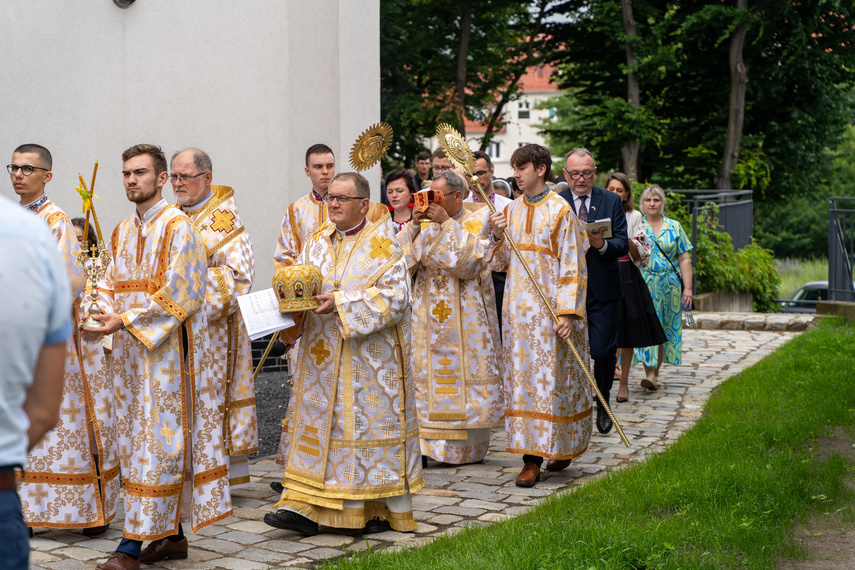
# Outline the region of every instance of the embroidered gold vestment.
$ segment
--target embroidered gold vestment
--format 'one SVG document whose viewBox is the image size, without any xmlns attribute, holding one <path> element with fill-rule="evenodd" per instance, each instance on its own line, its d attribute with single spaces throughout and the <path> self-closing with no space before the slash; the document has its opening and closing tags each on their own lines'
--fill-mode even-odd
<svg viewBox="0 0 855 570">
<path fill-rule="evenodd" d="M 490 257 L 494 270 L 508 272 L 502 312 L 503 324 L 503 359 L 505 370 L 505 422 L 507 451 L 561 460 L 577 457 L 587 449 L 592 427 L 592 401 L 588 381 L 566 344 L 553 331 L 553 321 L 528 277 L 506 240 L 502 238 Z M 584 227 L 566 201 L 553 191 L 534 204 L 523 195 L 504 209 L 509 231 L 557 315 L 573 315 L 572 341 L 590 370 L 590 356 L 586 320 L 587 269 L 585 255 L 589 245 Z"/>
<path fill-rule="evenodd" d="M 229 516 L 232 511 L 223 436 L 224 385 L 215 382 L 203 304 L 207 288 L 206 250 L 203 239 L 186 215 L 162 199 L 140 219 L 136 214 L 121 222 L 112 235 L 113 259 L 105 279 L 114 312 L 119 313 L 126 328 L 113 334 L 112 368 L 118 423 L 118 434 L 124 493 L 125 537 L 137 540 L 154 540 L 177 533 L 178 523 L 190 519 L 193 531 Z"/>
<path fill-rule="evenodd" d="M 37 211 L 51 229 L 66 267 L 73 297 L 72 321 L 76 328 L 66 344 L 63 393 L 59 422 L 28 455 L 25 473 L 18 486 L 24 519 L 29 526 L 59 528 L 85 528 L 107 524 L 116 514 L 120 488 L 112 383 L 107 374 L 104 352 L 99 342 L 85 340 L 76 326 L 79 319 L 80 298 L 84 294 L 85 277 L 77 259 L 79 244 L 69 218 L 58 206 L 49 201 Z M 95 452 L 101 463 L 96 470 Z"/>
<path fill-rule="evenodd" d="M 304 244 L 328 219 L 326 203 L 319 199 L 317 194 L 313 190 L 297 200 L 289 206 L 282 220 L 280 232 L 274 255 L 274 262 L 277 269 L 289 266 L 295 263 L 300 254 Z M 286 416 L 282 423 L 282 432 L 277 453 L 277 463 L 285 465 L 288 455 L 288 419 L 291 415 L 292 399 L 289 399 Z M 381 204 L 371 202 L 366 218 L 371 222 L 375 222 L 389 215 L 388 209 Z M 299 342 L 295 342 L 291 353 L 296 353 Z"/>
<path fill-rule="evenodd" d="M 316 265 L 324 276 L 323 293 L 335 292 L 335 312 L 328 314 L 306 312 L 301 327 L 302 335 L 295 365 L 290 424 L 293 428 L 283 483 L 286 489 L 280 504 L 328 526 L 360 528 L 374 515 L 386 520 L 397 530 L 415 530 L 411 511 L 399 517 L 383 512 L 382 503 L 372 503 L 371 499 L 399 497 L 423 487 L 413 386 L 409 372 L 410 279 L 391 221 L 387 216 L 378 222 L 370 223 L 354 236 L 341 238 L 332 222 L 325 223 L 305 244 L 299 262 Z M 345 509 L 344 499 L 365 501 L 363 509 Z"/>
<path fill-rule="evenodd" d="M 489 209 L 481 208 L 474 212 L 464 208 L 458 219 L 450 219 L 441 224 L 429 223 L 419 233 L 411 223 L 398 234 L 411 273 L 418 271 L 414 286 L 411 367 L 415 385 L 422 454 L 440 461 L 457 464 L 483 460 L 489 448 L 489 428 L 501 425 L 504 411 L 500 338 L 491 270 L 484 258 L 489 246 Z"/>
<path fill-rule="evenodd" d="M 205 300 L 203 310 L 207 318 L 210 344 L 214 365 L 212 371 L 216 385 L 223 387 L 225 395 L 224 436 L 229 457 L 241 456 L 258 451 L 258 433 L 250 340 L 236 298 L 250 292 L 255 268 L 251 240 L 238 214 L 234 192 L 230 187 L 213 185 L 211 197 L 198 209 L 185 212 L 200 232 L 205 245 L 208 270 Z M 232 488 L 250 483 L 248 471 L 237 478 L 231 473 L 230 481 Z"/>
</svg>

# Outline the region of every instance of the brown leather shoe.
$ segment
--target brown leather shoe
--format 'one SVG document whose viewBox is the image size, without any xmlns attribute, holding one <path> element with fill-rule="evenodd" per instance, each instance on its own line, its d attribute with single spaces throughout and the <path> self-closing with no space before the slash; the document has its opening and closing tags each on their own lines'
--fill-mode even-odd
<svg viewBox="0 0 855 570">
<path fill-rule="evenodd" d="M 82 530 L 82 534 L 88 537 L 97 536 L 106 532 L 109 528 L 109 526 L 105 524 L 105 525 L 93 527 L 85 528 Z"/>
<path fill-rule="evenodd" d="M 516 479 L 516 486 L 521 487 L 533 487 L 540 478 L 540 467 L 534 463 L 525 463 L 524 467 Z"/>
<path fill-rule="evenodd" d="M 568 467 L 571 463 L 572 459 L 561 460 L 557 460 L 551 459 L 547 462 L 546 471 L 560 471 Z"/>
<path fill-rule="evenodd" d="M 124 552 L 113 552 L 108 560 L 104 563 L 97 566 L 99 570 L 140 570 L 140 562 Z"/>
<path fill-rule="evenodd" d="M 179 559 L 186 559 L 188 556 L 188 542 L 186 537 L 179 541 L 174 542 L 166 538 L 151 542 L 140 554 L 140 563 L 151 564 L 162 560 Z"/>
</svg>

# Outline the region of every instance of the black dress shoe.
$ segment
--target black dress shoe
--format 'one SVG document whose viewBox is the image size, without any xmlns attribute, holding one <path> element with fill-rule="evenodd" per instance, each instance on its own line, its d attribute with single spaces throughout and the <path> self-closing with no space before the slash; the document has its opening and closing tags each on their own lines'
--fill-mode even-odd
<svg viewBox="0 0 855 570">
<path fill-rule="evenodd" d="M 426 469 L 428 466 L 428 460 L 427 456 L 422 455 L 421 458 L 421 464 L 423 469 Z"/>
<path fill-rule="evenodd" d="M 612 421 L 609 417 L 602 405 L 598 405 L 596 423 L 598 431 L 602 434 L 608 434 L 611 430 L 613 425 Z"/>
<path fill-rule="evenodd" d="M 616 401 L 619 403 L 624 403 L 628 401 L 628 397 L 629 396 L 625 397 L 616 396 Z"/>
<path fill-rule="evenodd" d="M 270 488 L 275 492 L 281 495 L 284 490 L 284 487 L 281 482 L 275 481 L 270 483 Z"/>
<path fill-rule="evenodd" d="M 375 534 L 392 530 L 390 523 L 387 521 L 374 518 L 374 519 L 367 521 L 365 526 L 361 534 Z"/>
<path fill-rule="evenodd" d="M 292 511 L 280 510 L 276 514 L 269 513 L 264 516 L 263 522 L 273 527 L 287 530 L 291 530 L 309 536 L 313 536 L 318 534 L 318 524 L 307 517 L 298 514 Z"/>
</svg>

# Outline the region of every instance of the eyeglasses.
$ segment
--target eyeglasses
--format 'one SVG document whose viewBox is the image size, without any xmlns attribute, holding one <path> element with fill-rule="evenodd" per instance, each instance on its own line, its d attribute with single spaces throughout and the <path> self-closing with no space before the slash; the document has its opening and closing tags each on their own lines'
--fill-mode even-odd
<svg viewBox="0 0 855 570">
<path fill-rule="evenodd" d="M 193 176 L 185 175 L 171 174 L 169 177 L 172 182 L 177 181 L 181 183 L 185 183 L 191 180 L 208 173 L 208 171 L 205 171 Z"/>
<path fill-rule="evenodd" d="M 451 191 L 442 195 L 447 196 L 454 194 L 460 192 L 459 190 L 453 190 Z"/>
<path fill-rule="evenodd" d="M 344 195 L 332 195 L 328 193 L 323 197 L 324 203 L 331 204 L 337 202 L 341 204 L 345 204 L 351 200 L 362 200 L 368 198 L 346 196 Z"/>
<path fill-rule="evenodd" d="M 442 165 L 440 166 L 433 167 L 433 170 L 440 172 L 444 172 L 452 170 L 455 167 L 451 166 Z"/>
<path fill-rule="evenodd" d="M 581 173 L 567 173 L 567 176 L 572 180 L 578 180 L 581 178 L 587 180 L 593 178 L 594 174 L 593 172 L 585 172 Z"/>
<path fill-rule="evenodd" d="M 489 171 L 485 170 L 474 171 L 474 175 L 480 178 L 481 177 L 487 174 L 488 174 Z"/>
<path fill-rule="evenodd" d="M 10 175 L 14 175 L 19 168 L 24 176 L 29 176 L 36 170 L 40 170 L 49 171 L 49 169 L 40 167 L 36 167 L 31 165 L 25 165 L 19 166 L 15 164 L 8 164 L 6 167 Z"/>
</svg>

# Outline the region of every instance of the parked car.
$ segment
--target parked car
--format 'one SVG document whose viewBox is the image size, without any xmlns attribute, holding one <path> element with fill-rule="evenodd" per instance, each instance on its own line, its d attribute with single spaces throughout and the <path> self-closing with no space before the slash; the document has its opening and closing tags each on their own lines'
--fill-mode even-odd
<svg viewBox="0 0 855 570">
<path fill-rule="evenodd" d="M 787 313 L 815 313 L 817 300 L 828 300 L 829 296 L 828 285 L 828 281 L 813 281 L 807 283 L 797 290 L 792 299 L 786 300 L 779 300 L 778 303 L 783 307 L 782 312 Z M 853 282 L 853 291 L 855 291 L 855 282 Z"/>
</svg>

